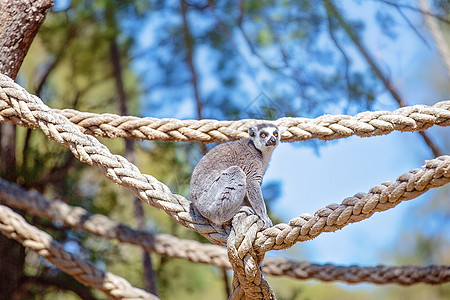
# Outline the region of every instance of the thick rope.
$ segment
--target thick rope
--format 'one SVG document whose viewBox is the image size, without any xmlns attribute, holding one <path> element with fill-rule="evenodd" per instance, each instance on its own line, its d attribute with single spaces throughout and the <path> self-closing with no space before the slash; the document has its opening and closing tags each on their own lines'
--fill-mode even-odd
<svg viewBox="0 0 450 300">
<path fill-rule="evenodd" d="M 379 266 L 373 267 L 347 266 L 339 266 L 328 264 L 322 265 L 303 262 L 300 263 L 281 258 L 265 258 L 263 271 L 274 276 L 279 275 L 288 276 L 299 279 L 318 279 L 324 281 L 342 281 L 348 283 L 359 283 L 366 282 L 378 284 L 394 283 L 407 286 L 420 282 L 430 284 L 439 284 L 450 281 L 450 266 L 436 266 L 434 265 L 421 267 L 417 266 L 405 266 L 397 267 Z"/>
<path fill-rule="evenodd" d="M 27 191 L 18 185 L 0 178 L 0 200 L 3 204 L 25 211 L 32 215 L 48 219 L 53 222 L 57 222 L 78 230 L 91 233 L 97 236 L 139 246 L 148 251 L 175 258 L 181 258 L 196 263 L 208 264 L 220 268 L 231 269 L 231 265 L 227 257 L 227 252 L 225 248 L 216 245 L 206 244 L 191 240 L 180 239 L 170 235 L 162 234 L 154 234 L 144 231 L 138 231 L 109 219 L 105 215 L 92 214 L 80 207 L 73 207 L 59 200 L 49 201 L 39 193 L 32 191 Z M 266 258 L 262 269 L 265 274 L 275 276 L 288 276 L 299 279 L 315 279 L 325 281 L 341 281 L 349 283 L 357 283 L 366 282 L 380 284 L 396 283 L 403 285 L 409 285 L 419 283 L 425 283 L 438 284 L 450 281 L 450 266 L 434 266 L 418 267 L 414 266 L 396 267 L 381 266 L 373 267 L 365 267 L 353 266 L 347 267 L 328 264 L 322 265 L 303 262 L 297 262 L 280 258 Z"/>
<path fill-rule="evenodd" d="M 392 112 L 385 111 L 367 112 L 360 113 L 355 116 L 341 115 L 325 115 L 314 119 L 302 118 L 282 118 L 272 122 L 276 125 L 287 129 L 282 136 L 282 141 L 287 142 L 301 141 L 316 138 L 323 140 L 331 140 L 355 135 L 363 137 L 387 134 L 395 130 L 405 132 L 424 130 L 434 125 L 443 126 L 450 126 L 450 101 L 441 101 L 432 106 L 418 105 L 400 108 Z M 247 136 L 247 130 L 249 126 L 262 121 L 249 119 L 236 121 L 199 120 L 187 120 L 147 118 L 141 118 L 130 116 L 121 116 L 113 114 L 95 114 L 68 109 L 62 110 L 52 109 L 54 115 L 61 114 L 68 118 L 72 123 L 77 124 L 83 133 L 108 138 L 132 138 L 146 140 L 179 141 L 222 142 L 240 139 Z M 30 128 L 38 128 L 35 124 L 28 122 L 21 117 L 21 112 L 11 107 L 8 101 L 2 97 L 0 104 L 0 122 L 8 122 Z M 15 97 L 15 90 L 7 79 L 2 79 L 0 85 L 6 97 Z M 39 114 L 39 107 L 29 106 L 28 114 Z"/>
<path fill-rule="evenodd" d="M 147 251 L 170 257 L 187 259 L 192 262 L 198 263 L 209 264 L 221 268 L 231 269 L 231 266 L 226 256 L 226 248 L 210 244 L 204 244 L 196 241 L 179 239 L 171 235 L 163 234 L 153 234 L 147 231 L 135 230 L 126 225 L 116 222 L 101 214 L 92 214 L 83 208 L 71 206 L 60 200 L 48 200 L 42 195 L 34 191 L 28 191 L 16 184 L 12 183 L 0 178 L 0 203 L 18 209 L 23 210 L 32 215 L 51 220 L 70 227 L 76 230 L 87 232 L 103 238 L 112 239 L 116 239 L 121 242 L 136 245 L 141 247 Z"/>
<path fill-rule="evenodd" d="M 440 187 L 450 182 L 450 156 L 445 155 L 428 161 L 421 169 L 415 169 L 398 177 L 395 182 L 384 182 L 383 184 L 373 187 L 367 194 L 363 193 L 359 193 L 352 197 L 347 198 L 340 204 L 331 204 L 324 208 L 319 210 L 313 215 L 305 214 L 293 219 L 287 224 L 278 224 L 259 233 L 254 244 L 258 251 L 265 252 L 272 250 L 287 249 L 296 243 L 312 239 L 324 232 L 332 232 L 342 228 L 350 223 L 354 223 L 369 218 L 373 213 L 387 210 L 394 207 L 403 201 L 410 200 L 421 195 L 431 188 Z"/>
<path fill-rule="evenodd" d="M 275 299 L 275 294 L 263 276 L 261 269 L 261 263 L 264 257 L 264 253 L 259 253 L 254 250 L 253 243 L 258 232 L 264 227 L 264 223 L 259 217 L 254 214 L 247 214 L 247 212 L 239 212 L 233 219 L 231 229 L 227 243 L 228 257 L 234 271 L 233 280 L 233 291 L 228 300 L 249 299 Z"/>
<path fill-rule="evenodd" d="M 64 250 L 64 247 L 57 242 L 48 234 L 27 223 L 20 215 L 16 213 L 6 206 L 0 205 L 0 230 L 4 235 L 17 241 L 26 247 L 32 250 L 80 282 L 93 287 L 102 291 L 111 299 L 158 299 L 157 297 L 142 290 L 131 286 L 129 282 L 122 278 L 111 273 L 102 271 L 96 268 L 92 263 L 85 261 L 78 256 Z"/>
<path fill-rule="evenodd" d="M 418 105 L 400 108 L 392 112 L 385 111 L 367 112 L 360 113 L 355 116 L 341 115 L 324 115 L 314 119 L 302 118 L 282 118 L 272 122 L 279 127 L 283 127 L 287 129 L 282 136 L 282 142 L 302 141 L 315 138 L 323 140 L 332 140 L 356 135 L 363 137 L 387 134 L 395 130 L 405 132 L 424 130 L 434 125 L 443 126 L 450 126 L 450 101 L 442 101 L 432 106 Z M 247 136 L 248 127 L 262 121 L 250 119 L 235 121 L 199 120 L 186 120 L 147 118 L 141 118 L 129 116 L 120 116 L 112 114 L 101 114 L 85 113 L 67 109 L 65 110 L 54 110 L 66 116 L 72 122 L 82 127 L 83 132 L 98 136 L 112 138 L 116 137 L 125 138 L 134 138 L 146 140 L 181 141 L 222 142 L 240 139 Z"/>
</svg>

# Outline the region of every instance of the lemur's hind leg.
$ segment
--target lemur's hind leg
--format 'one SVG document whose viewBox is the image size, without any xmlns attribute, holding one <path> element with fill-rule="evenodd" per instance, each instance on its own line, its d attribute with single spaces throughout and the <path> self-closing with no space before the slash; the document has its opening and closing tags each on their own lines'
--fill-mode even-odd
<svg viewBox="0 0 450 300">
<path fill-rule="evenodd" d="M 223 171 L 214 181 L 208 191 L 201 195 L 197 202 L 200 204 L 197 208 L 202 215 L 215 223 L 220 225 L 230 220 L 240 209 L 243 204 L 246 193 L 246 175 L 240 167 L 236 166 L 232 166 Z"/>
</svg>

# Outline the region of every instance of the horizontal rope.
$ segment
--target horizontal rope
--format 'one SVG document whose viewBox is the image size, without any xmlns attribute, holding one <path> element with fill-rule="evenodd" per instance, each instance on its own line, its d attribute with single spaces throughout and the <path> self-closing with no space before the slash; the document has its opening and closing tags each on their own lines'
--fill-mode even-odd
<svg viewBox="0 0 450 300">
<path fill-rule="evenodd" d="M 450 182 L 450 156 L 444 155 L 428 161 L 421 169 L 415 169 L 398 177 L 396 181 L 392 182 L 385 182 L 380 185 L 374 187 L 367 193 L 359 193 L 351 197 L 347 198 L 340 204 L 331 204 L 322 209 L 319 209 L 314 215 L 308 214 L 304 214 L 289 221 L 289 224 L 278 224 L 259 233 L 254 245 L 257 251 L 266 252 L 270 250 L 286 249 L 298 242 L 306 241 L 314 238 L 324 232 L 333 232 L 351 223 L 355 223 L 368 218 L 376 212 L 384 211 L 394 207 L 403 201 L 414 199 L 432 188 L 440 187 Z"/>
<path fill-rule="evenodd" d="M 210 244 L 204 244 L 196 241 L 179 239 L 171 235 L 163 234 L 152 234 L 146 231 L 135 230 L 125 225 L 114 221 L 103 215 L 90 213 L 81 207 L 74 207 L 69 205 L 62 201 L 55 199 L 51 201 L 47 200 L 44 196 L 34 191 L 27 191 L 18 185 L 0 178 L 0 203 L 22 210 L 27 211 L 29 214 L 63 224 L 77 230 L 91 233 L 97 236 L 109 239 L 116 239 L 122 242 L 139 246 L 147 251 L 170 257 L 181 258 L 197 263 L 210 264 L 220 268 L 225 268 L 230 269 L 231 267 L 226 256 L 226 250 L 222 247 Z"/>
<path fill-rule="evenodd" d="M 420 131 L 435 125 L 450 126 L 450 101 L 441 101 L 432 106 L 418 105 L 400 108 L 392 112 L 386 111 L 364 112 L 360 113 L 355 116 L 341 115 L 324 115 L 314 119 L 304 118 L 282 118 L 270 122 L 280 127 L 284 127 L 286 130 L 280 139 L 284 142 L 304 141 L 310 139 L 332 140 L 356 135 L 362 137 L 381 135 L 387 134 L 395 130 L 403 132 Z M 261 120 L 247 119 L 236 121 L 220 121 L 207 119 L 201 120 L 187 120 L 147 118 L 141 118 L 130 116 L 120 116 L 112 114 L 97 114 L 81 112 L 74 110 L 64 109 L 66 110 L 54 110 L 66 116 L 72 122 L 83 128 L 83 132 L 98 136 L 112 138 L 116 137 L 149 140 L 176 141 L 225 142 L 240 139 L 247 136 L 248 128 L 256 123 L 269 122 Z"/>
<path fill-rule="evenodd" d="M 421 267 L 417 266 L 402 266 L 398 267 L 380 266 L 372 267 L 350 266 L 338 266 L 330 264 L 321 265 L 304 262 L 293 262 L 289 260 L 281 258 L 266 258 L 263 270 L 266 274 L 285 276 L 304 280 L 307 279 L 317 279 L 323 281 L 340 281 L 348 283 L 371 283 L 378 284 L 395 283 L 401 285 L 410 285 L 418 283 L 437 284 L 445 283 L 450 281 L 450 266 L 437 266 L 433 265 Z"/>
<path fill-rule="evenodd" d="M 450 126 L 450 101 L 441 101 L 432 106 L 418 105 L 400 108 L 392 112 L 386 111 L 364 112 L 360 113 L 355 116 L 341 115 L 324 115 L 314 119 L 304 118 L 281 118 L 271 122 L 279 127 L 287 128 L 280 139 L 284 142 L 302 141 L 315 138 L 323 140 L 331 140 L 348 137 L 354 135 L 364 137 L 388 134 L 395 130 L 403 132 L 419 131 L 424 130 L 434 125 L 443 126 Z M 176 141 L 223 142 L 240 139 L 247 136 L 248 127 L 256 123 L 267 122 L 261 120 L 247 119 L 236 121 L 220 121 L 207 119 L 199 120 L 180 120 L 167 118 L 163 119 L 151 118 L 141 118 L 130 116 L 121 116 L 113 114 L 94 114 L 68 109 L 55 111 L 65 116 L 73 123 L 81 127 L 84 133 L 109 138 L 132 138 L 146 140 Z"/>
<path fill-rule="evenodd" d="M 169 257 L 185 259 L 192 262 L 207 264 L 220 268 L 231 269 L 225 249 L 219 246 L 201 243 L 196 241 L 180 239 L 170 235 L 160 234 L 152 234 L 148 232 L 135 230 L 125 225 L 115 222 L 103 215 L 91 214 L 86 210 L 80 207 L 73 207 L 59 200 L 48 201 L 40 194 L 34 191 L 27 191 L 18 185 L 0 178 L 0 203 L 26 211 L 32 215 L 48 219 L 53 222 L 57 222 L 78 230 L 91 233 L 97 236 L 139 246 L 148 251 Z M 287 276 L 299 279 L 314 279 L 324 281 L 340 281 L 350 283 L 368 283 L 385 284 L 396 283 L 402 285 L 409 285 L 417 283 L 427 283 L 434 284 L 450 282 L 450 266 L 432 266 L 420 267 L 414 266 L 392 267 L 386 266 L 368 267 L 352 266 L 348 267 L 329 264 L 323 265 L 294 261 L 281 258 L 265 258 L 263 269 L 265 274 L 275 276 Z"/>
<path fill-rule="evenodd" d="M 247 119 L 237 121 L 197 120 L 180 120 L 169 118 L 160 119 L 147 117 L 121 116 L 113 114 L 96 114 L 69 109 L 59 110 L 52 108 L 52 112 L 63 115 L 79 127 L 83 133 L 108 138 L 124 138 L 148 140 L 198 142 L 224 142 L 240 139 L 248 136 L 247 131 L 249 126 L 266 121 L 261 120 Z M 420 131 L 435 125 L 450 126 L 450 101 L 441 101 L 432 106 L 418 105 L 400 108 L 392 112 L 386 111 L 363 112 L 354 116 L 342 115 L 324 115 L 314 119 L 304 118 L 283 118 L 269 122 L 286 129 L 281 138 L 285 142 L 302 141 L 315 138 L 323 140 L 331 140 L 348 137 L 354 135 L 364 137 L 388 134 L 394 130 L 403 132 Z M 6 101 L 0 101 L 0 122 L 9 122 L 14 124 L 31 128 L 37 128 L 37 126 L 21 118 L 20 111 L 15 110 Z M 3 92 L 14 97 L 14 91 L 9 84 L 5 83 L 3 87 Z M 39 108 L 30 105 L 28 113 L 33 114 L 39 114 Z"/>
<path fill-rule="evenodd" d="M 102 291 L 111 299 L 160 299 L 155 296 L 132 286 L 124 279 L 111 273 L 102 271 L 98 269 L 91 263 L 82 259 L 76 255 L 65 251 L 63 246 L 57 242 L 48 234 L 29 224 L 19 215 L 4 205 L 0 205 L 0 230 L 4 235 L 17 241 L 26 247 L 32 250 L 66 273 L 70 275 L 83 284 L 91 286 Z"/>
<path fill-rule="evenodd" d="M 162 209 L 180 224 L 196 231 L 217 245 L 225 245 L 228 234 L 225 230 L 221 231 L 211 225 L 208 220 L 202 217 L 189 201 L 180 195 L 173 194 L 168 187 L 149 175 L 141 174 L 138 168 L 121 156 L 111 154 L 107 147 L 91 136 L 81 133 L 78 127 L 62 116 L 51 111 L 38 97 L 31 95 L 5 75 L 0 75 L 0 99 L 12 108 L 23 121 L 31 127 L 39 127 L 51 139 L 70 148 L 73 154 L 81 161 L 97 167 L 112 181 L 128 188 L 142 200 L 155 207 Z M 306 214 L 293 219 L 287 224 L 279 224 L 258 233 L 254 246 L 256 251 L 263 252 L 290 247 L 297 242 L 311 239 L 323 232 L 328 232 L 340 229 L 349 223 L 356 222 L 367 218 L 377 211 L 383 211 L 393 207 L 402 201 L 414 198 L 422 194 L 429 189 L 447 184 L 450 180 L 450 156 L 444 156 L 428 161 L 422 169 L 414 170 L 399 177 L 396 182 L 386 183 L 375 187 L 367 194 L 361 193 L 347 199 L 341 204 L 332 204 L 312 215 Z"/>
</svg>

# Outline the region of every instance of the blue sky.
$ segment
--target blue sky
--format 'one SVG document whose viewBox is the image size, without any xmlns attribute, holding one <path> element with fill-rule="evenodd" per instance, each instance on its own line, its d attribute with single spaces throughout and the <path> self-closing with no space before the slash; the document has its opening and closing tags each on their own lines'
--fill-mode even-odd
<svg viewBox="0 0 450 300">
<path fill-rule="evenodd" d="M 273 208 L 274 212 L 284 220 L 287 221 L 303 213 L 311 213 L 331 203 L 339 203 L 344 199 L 360 192 L 367 192 L 373 187 L 385 181 L 394 181 L 398 176 L 422 165 L 420 158 L 428 155 L 427 150 L 419 145 L 421 140 L 414 133 L 393 133 L 389 135 L 367 138 L 351 137 L 321 148 L 319 157 L 312 149 L 304 147 L 299 148 L 287 143 L 281 144 L 274 154 L 264 181 L 279 180 L 282 185 L 282 195 Z M 367 220 L 352 224 L 334 233 L 325 233 L 313 240 L 298 245 L 296 251 L 288 251 L 287 255 L 296 255 L 298 251 L 312 261 L 322 263 L 331 262 L 339 264 L 357 264 L 372 265 L 386 262 L 379 254 L 390 248 L 399 237 L 409 210 L 414 209 L 414 201 L 426 201 L 426 195 L 414 200 L 402 203 L 395 208 L 381 213 L 377 213 Z"/>
</svg>

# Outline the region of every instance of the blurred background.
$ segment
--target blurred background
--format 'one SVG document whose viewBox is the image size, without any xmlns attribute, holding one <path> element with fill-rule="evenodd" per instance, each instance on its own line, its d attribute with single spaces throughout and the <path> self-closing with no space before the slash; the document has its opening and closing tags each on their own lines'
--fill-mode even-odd
<svg viewBox="0 0 450 300">
<path fill-rule="evenodd" d="M 450 97 L 450 72 L 442 49 L 449 48 L 450 4 L 448 0 L 392 1 L 379 0 L 215 1 L 120 1 L 108 0 L 86 1 L 56 0 L 33 43 L 16 80 L 29 91 L 37 95 L 52 108 L 71 108 L 82 111 L 164 118 L 237 120 L 245 118 L 274 119 L 287 116 L 314 118 L 324 114 L 354 114 L 369 110 L 394 110 L 402 106 L 418 104 L 432 105 Z M 400 175 L 424 164 L 425 160 L 450 152 L 449 128 L 431 128 L 424 134 L 394 132 L 388 135 L 368 138 L 353 137 L 327 142 L 316 140 L 281 144 L 274 153 L 263 183 L 263 192 L 273 223 L 286 222 L 302 213 L 310 213 L 387 181 L 393 181 Z M 383 213 L 377 213 L 367 220 L 350 225 L 335 233 L 328 233 L 284 251 L 270 251 L 267 256 L 282 256 L 299 261 L 365 266 L 450 264 L 450 190 L 444 186 Z M 109 217 L 133 227 L 207 242 L 202 236 L 179 225 L 164 213 L 133 199 L 131 193 L 107 180 L 95 169 L 79 162 L 68 150 L 47 139 L 40 131 L 17 128 L 17 175 L 14 180 L 26 188 Z M 152 261 L 159 296 L 163 299 L 226 299 L 225 285 L 232 275 L 216 268 L 152 254 L 143 255 L 137 247 L 95 237 L 42 219 L 28 218 L 30 222 L 48 232 L 69 250 L 95 263 L 97 267 L 124 277 L 137 287 L 151 289 L 142 261 Z M 137 164 L 141 171 L 152 175 L 170 187 L 173 192 L 188 196 L 190 174 L 201 156 L 214 145 L 100 139 L 113 153 L 125 155 Z M 450 299 L 450 284 L 435 286 L 421 284 L 410 287 L 390 285 L 328 283 L 267 277 L 279 299 Z M 66 288 L 36 280 L 19 295 L 19 299 L 78 299 L 84 291 L 97 300 L 104 296 L 83 286 Z M 31 251 L 25 255 L 25 273 L 38 279 L 55 278 L 68 282 L 70 278 Z M 438 24 L 439 33 L 447 42 L 438 46 L 426 18 Z"/>
</svg>

